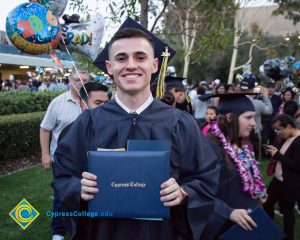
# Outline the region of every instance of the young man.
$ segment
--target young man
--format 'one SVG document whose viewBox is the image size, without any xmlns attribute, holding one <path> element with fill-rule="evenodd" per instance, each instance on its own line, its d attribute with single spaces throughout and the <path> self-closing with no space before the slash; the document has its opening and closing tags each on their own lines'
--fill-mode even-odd
<svg viewBox="0 0 300 240">
<path fill-rule="evenodd" d="M 89 82 L 85 84 L 84 83 L 84 87 L 81 87 L 80 92 L 81 99 L 82 99 L 81 104 L 82 110 L 86 110 L 88 106 L 89 109 L 93 109 L 98 106 L 102 105 L 106 102 L 108 101 L 108 96 L 107 94 L 108 88 L 104 85 L 98 82 Z"/>
<path fill-rule="evenodd" d="M 97 188 L 96 179 L 101 177 L 87 172 L 87 151 L 99 148 L 114 149 L 126 147 L 127 139 L 150 140 L 167 140 L 171 143 L 170 162 L 170 179 L 161 184 L 161 200 L 164 205 L 171 208 L 171 218 L 158 221 L 130 219 L 80 218 L 68 218 L 73 239 L 127 240 L 131 239 L 144 240 L 199 239 L 206 221 L 210 215 L 213 208 L 213 196 L 216 190 L 219 176 L 219 169 L 215 155 L 200 133 L 191 115 L 169 106 L 153 98 L 150 91 L 151 75 L 158 70 L 158 61 L 154 56 L 154 48 L 152 40 L 149 36 L 140 30 L 130 28 L 118 31 L 110 41 L 109 50 L 109 59 L 106 64 L 109 74 L 113 75 L 117 90 L 115 100 L 107 103 L 91 111 L 85 111 L 72 126 L 60 143 L 55 154 L 56 166 L 56 174 L 53 186 L 59 194 L 62 202 L 63 211 L 73 211 L 86 210 L 88 201 L 92 199 L 95 193 L 102 190 Z"/>
<path fill-rule="evenodd" d="M 72 81 L 70 90 L 60 95 L 51 101 L 48 107 L 44 118 L 40 126 L 40 141 L 43 167 L 46 169 L 50 169 L 52 164 L 54 152 L 55 152 L 57 145 L 58 138 L 62 130 L 76 119 L 82 111 L 80 105 L 80 98 L 78 92 L 82 84 L 89 81 L 89 75 L 87 71 L 79 70 L 78 74 L 75 69 L 70 76 L 70 81 Z M 53 218 L 51 227 L 52 227 L 53 240 L 62 240 L 66 232 L 66 229 L 63 222 L 61 217 Z M 54 191 L 53 211 L 60 211 L 60 202 L 58 196 Z M 50 135 L 52 132 L 51 141 L 50 145 Z M 53 172 L 55 170 L 52 168 Z"/>
</svg>

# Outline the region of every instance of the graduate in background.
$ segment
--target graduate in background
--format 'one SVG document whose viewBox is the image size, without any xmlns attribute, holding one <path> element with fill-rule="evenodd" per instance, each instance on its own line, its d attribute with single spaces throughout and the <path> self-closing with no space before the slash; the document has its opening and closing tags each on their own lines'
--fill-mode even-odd
<svg viewBox="0 0 300 240">
<path fill-rule="evenodd" d="M 86 210 L 88 202 L 96 192 L 101 191 L 96 185 L 96 178 L 100 177 L 87 172 L 87 151 L 102 148 L 110 149 L 125 148 L 128 139 L 147 140 L 167 140 L 171 143 L 170 162 L 170 179 L 163 183 L 160 190 L 161 200 L 164 205 L 171 208 L 171 218 L 160 221 L 125 219 L 85 218 L 67 218 L 71 233 L 72 239 L 130 240 L 128 239 L 145 240 L 153 240 L 200 239 L 204 227 L 213 209 L 214 200 L 213 196 L 217 189 L 217 183 L 219 176 L 219 166 L 216 161 L 216 156 L 206 140 L 202 136 L 196 124 L 190 115 L 173 107 L 167 105 L 153 98 L 150 91 L 151 75 L 158 70 L 158 60 L 154 54 L 154 49 L 152 39 L 142 31 L 130 27 L 117 32 L 109 43 L 109 60 L 105 61 L 109 74 L 113 75 L 117 90 L 115 100 L 89 111 L 85 111 L 72 126 L 60 143 L 55 154 L 55 158 L 57 162 L 55 179 L 53 185 L 61 197 L 63 211 L 73 211 Z"/>
<path fill-rule="evenodd" d="M 267 197 L 266 191 L 258 165 L 255 159 L 252 147 L 249 140 L 249 136 L 251 131 L 255 125 L 254 117 L 255 113 L 254 107 L 250 100 L 244 94 L 232 94 L 217 94 L 220 99 L 218 109 L 219 114 L 218 120 L 213 122 L 210 126 L 211 133 L 207 135 L 214 147 L 219 159 L 223 159 L 222 164 L 218 190 L 215 201 L 214 210 L 206 226 L 201 240 L 207 240 L 216 239 L 235 223 L 244 229 L 249 231 L 257 225 L 249 215 L 247 210 L 256 208 L 260 202 L 265 202 Z M 216 97 L 212 95 L 209 97 Z"/>
<path fill-rule="evenodd" d="M 168 96 L 170 92 L 171 93 L 173 94 L 175 100 L 175 104 L 171 104 L 173 105 L 177 108 L 183 111 L 185 111 L 191 114 L 192 116 L 193 112 L 192 105 L 189 97 L 186 93 L 186 91 L 184 86 L 185 85 L 181 82 L 187 79 L 185 78 L 179 77 L 168 75 L 164 78 L 165 83 L 164 96 L 166 92 Z M 155 79 L 151 86 L 152 95 L 159 99 L 164 101 L 164 97 L 163 95 L 161 99 L 156 93 L 157 89 L 158 81 L 159 80 Z"/>
</svg>

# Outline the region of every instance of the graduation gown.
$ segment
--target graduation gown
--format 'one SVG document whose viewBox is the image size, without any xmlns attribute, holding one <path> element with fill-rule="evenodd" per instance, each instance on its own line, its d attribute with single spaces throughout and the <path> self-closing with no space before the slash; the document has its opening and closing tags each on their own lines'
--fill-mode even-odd
<svg viewBox="0 0 300 240">
<path fill-rule="evenodd" d="M 178 183 L 183 186 L 189 196 L 185 204 L 177 206 L 171 208 L 171 218 L 161 221 L 146 221 L 130 219 L 87 218 L 83 217 L 73 218 L 66 218 L 67 225 L 74 239 L 127 240 L 131 239 L 152 240 L 199 239 L 205 224 L 213 209 L 213 196 L 217 190 L 217 184 L 219 177 L 219 166 L 216 161 L 216 155 L 211 149 L 208 142 L 202 136 L 192 117 L 188 114 L 154 99 L 149 107 L 136 117 L 129 114 L 114 101 L 109 102 L 102 106 L 92 110 L 88 110 L 81 114 L 61 140 L 54 156 L 55 177 L 53 186 L 59 195 L 62 203 L 62 211 L 78 211 L 87 209 L 87 203 L 80 198 L 82 172 L 87 169 L 87 151 L 102 148 L 113 149 L 126 147 L 127 139 L 152 140 L 167 140 L 171 142 L 170 165 L 170 177 L 174 177 Z"/>
<path fill-rule="evenodd" d="M 234 209 L 255 209 L 258 205 L 258 200 L 254 199 L 248 194 L 242 191 L 242 186 L 241 179 L 236 169 L 233 165 L 229 167 L 226 158 L 222 149 L 216 144 L 211 142 L 210 144 L 218 157 L 221 168 L 220 173 L 219 185 L 217 193 L 216 193 L 213 213 L 211 215 L 203 232 L 201 240 L 209 240 L 216 239 L 232 226 L 234 223 L 229 220 L 229 216 Z"/>
</svg>

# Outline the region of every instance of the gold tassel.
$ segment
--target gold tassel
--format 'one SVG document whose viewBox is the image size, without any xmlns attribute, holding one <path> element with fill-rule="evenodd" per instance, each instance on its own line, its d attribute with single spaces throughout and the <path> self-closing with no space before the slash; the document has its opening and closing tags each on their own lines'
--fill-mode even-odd
<svg viewBox="0 0 300 240">
<path fill-rule="evenodd" d="M 190 98 L 185 90 L 185 96 L 187 103 L 190 103 L 191 102 Z"/>
<path fill-rule="evenodd" d="M 164 51 L 161 56 L 163 57 L 162 63 L 159 74 L 157 84 L 156 93 L 156 97 L 157 99 L 161 99 L 163 97 L 165 90 L 165 76 L 168 62 L 168 58 L 170 55 L 170 53 L 168 51 L 168 47 L 166 47 L 165 49 L 165 53 Z"/>
</svg>

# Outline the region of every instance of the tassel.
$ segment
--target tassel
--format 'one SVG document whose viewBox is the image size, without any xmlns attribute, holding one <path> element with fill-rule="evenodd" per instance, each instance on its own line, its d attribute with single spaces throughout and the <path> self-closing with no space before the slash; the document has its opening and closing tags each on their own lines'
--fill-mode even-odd
<svg viewBox="0 0 300 240">
<path fill-rule="evenodd" d="M 165 76 L 168 62 L 168 58 L 170 55 L 169 51 L 168 53 L 168 49 L 166 46 L 165 51 L 166 52 L 163 52 L 161 56 L 163 57 L 161 68 L 159 73 L 157 85 L 156 92 L 156 97 L 157 99 L 161 99 L 163 97 L 165 90 Z"/>
<path fill-rule="evenodd" d="M 185 97 L 188 104 L 191 103 L 190 97 L 188 95 L 186 91 L 185 92 Z"/>
</svg>

